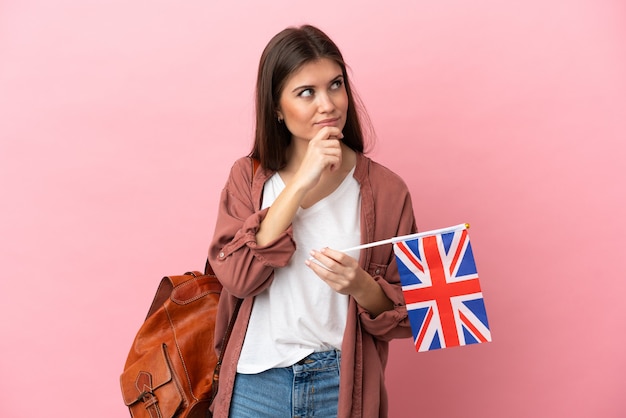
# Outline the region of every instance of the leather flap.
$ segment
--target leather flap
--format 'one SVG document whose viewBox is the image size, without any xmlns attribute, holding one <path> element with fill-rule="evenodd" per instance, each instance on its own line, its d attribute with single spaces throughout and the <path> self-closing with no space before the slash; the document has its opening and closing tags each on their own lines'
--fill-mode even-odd
<svg viewBox="0 0 626 418">
<path fill-rule="evenodd" d="M 152 392 L 172 380 L 172 376 L 168 361 L 167 346 L 164 344 L 149 352 L 132 365 L 121 375 L 120 380 L 122 394 L 125 404 L 129 406 L 136 402 L 141 400 L 144 394 L 148 392 Z"/>
</svg>

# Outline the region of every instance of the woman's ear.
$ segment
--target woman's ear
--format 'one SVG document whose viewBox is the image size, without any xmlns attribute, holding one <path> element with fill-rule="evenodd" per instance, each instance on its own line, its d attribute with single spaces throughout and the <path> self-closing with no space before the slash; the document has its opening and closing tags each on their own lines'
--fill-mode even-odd
<svg viewBox="0 0 626 418">
<path fill-rule="evenodd" d="M 276 113 L 277 119 L 279 123 L 282 123 L 284 119 L 282 112 L 279 110 L 277 110 Z"/>
</svg>

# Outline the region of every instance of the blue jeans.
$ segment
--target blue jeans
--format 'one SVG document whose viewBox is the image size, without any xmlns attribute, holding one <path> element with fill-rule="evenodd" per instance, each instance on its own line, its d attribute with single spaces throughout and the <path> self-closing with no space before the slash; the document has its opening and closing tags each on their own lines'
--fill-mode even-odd
<svg viewBox="0 0 626 418">
<path fill-rule="evenodd" d="M 281 368 L 274 368 L 258 374 L 237 374 L 230 409 L 230 418 L 269 417 L 273 418 L 294 417 L 336 417 L 337 413 L 339 386 L 339 375 L 341 355 L 340 351 L 333 350 L 322 352 L 315 352 L 292 366 Z"/>
</svg>

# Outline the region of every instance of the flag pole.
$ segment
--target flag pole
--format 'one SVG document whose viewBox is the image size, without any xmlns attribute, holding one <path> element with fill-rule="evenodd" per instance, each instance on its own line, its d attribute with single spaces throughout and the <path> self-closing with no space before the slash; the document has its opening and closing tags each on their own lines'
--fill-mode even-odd
<svg viewBox="0 0 626 418">
<path fill-rule="evenodd" d="M 373 247 L 388 244 L 392 244 L 397 242 L 411 239 L 415 239 L 423 237 L 428 236 L 446 233 L 464 229 L 469 229 L 470 226 L 469 223 L 464 223 L 455 226 L 417 233 L 413 234 L 395 237 L 388 239 L 360 245 L 342 250 L 339 252 L 347 252 L 359 250 Z"/>
</svg>

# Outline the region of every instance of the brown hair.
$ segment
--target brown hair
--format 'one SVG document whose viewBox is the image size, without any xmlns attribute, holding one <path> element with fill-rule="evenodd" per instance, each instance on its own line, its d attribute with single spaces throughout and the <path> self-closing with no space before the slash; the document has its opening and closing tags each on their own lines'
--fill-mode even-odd
<svg viewBox="0 0 626 418">
<path fill-rule="evenodd" d="M 348 99 L 348 105 L 343 142 L 352 149 L 358 152 L 364 152 L 364 140 L 359 113 L 365 113 L 357 97 L 352 91 L 342 54 L 333 41 L 322 31 L 312 25 L 305 25 L 298 28 L 291 27 L 284 30 L 273 37 L 263 51 L 259 65 L 256 89 L 256 119 L 255 142 L 250 156 L 259 160 L 263 167 L 273 170 L 278 170 L 286 165 L 286 152 L 291 140 L 291 134 L 283 123 L 278 123 L 276 111 L 279 107 L 280 96 L 288 78 L 304 64 L 323 58 L 331 59 L 341 67 Z"/>
</svg>

